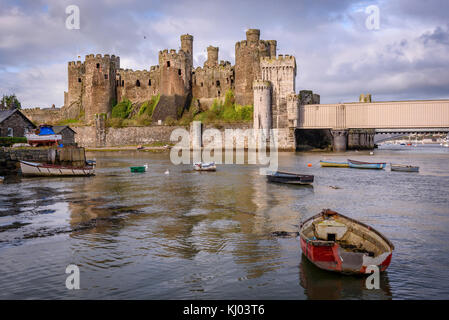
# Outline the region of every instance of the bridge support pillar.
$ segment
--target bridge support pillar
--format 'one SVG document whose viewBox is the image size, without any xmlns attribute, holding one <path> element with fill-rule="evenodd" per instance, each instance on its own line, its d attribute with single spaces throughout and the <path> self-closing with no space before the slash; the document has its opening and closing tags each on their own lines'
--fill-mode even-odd
<svg viewBox="0 0 449 320">
<path fill-rule="evenodd" d="M 348 130 L 331 130 L 331 132 L 333 139 L 333 150 L 336 152 L 342 152 L 346 151 L 347 147 L 347 144 Z"/>
<path fill-rule="evenodd" d="M 350 131 L 349 129 L 348 140 L 348 144 L 347 148 L 355 150 L 360 149 L 373 149 L 374 147 L 374 140 L 375 130 L 371 129 L 351 129 Z"/>
</svg>

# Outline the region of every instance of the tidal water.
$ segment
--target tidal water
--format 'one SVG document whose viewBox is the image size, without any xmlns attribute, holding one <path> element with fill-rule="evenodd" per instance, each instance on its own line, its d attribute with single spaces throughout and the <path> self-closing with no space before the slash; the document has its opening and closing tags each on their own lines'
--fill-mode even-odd
<svg viewBox="0 0 449 320">
<path fill-rule="evenodd" d="M 88 178 L 29 178 L 0 185 L 0 299 L 338 299 L 449 299 L 449 149 L 438 146 L 390 146 L 375 150 L 374 156 L 368 152 L 326 153 L 279 153 L 280 169 L 315 175 L 314 187 L 306 187 L 267 183 L 256 165 L 219 165 L 217 172 L 194 172 L 189 165 L 172 165 L 168 153 L 133 152 L 88 153 L 88 158 L 97 160 L 97 176 Z M 330 208 L 375 227 L 395 244 L 391 266 L 381 276 L 379 289 L 369 290 L 365 288 L 365 277 L 345 276 L 319 270 L 302 256 L 298 237 L 274 237 L 271 232 L 280 231 L 296 232 L 301 220 L 320 212 L 324 208 Z M 341 168 L 320 168 L 319 159 L 343 161 L 347 158 L 419 165 L 420 173 L 391 172 L 389 166 L 382 171 Z M 80 271 L 80 290 L 66 289 L 66 266 L 76 264 Z M 147 173 L 130 173 L 129 166 L 149 164 Z"/>
</svg>

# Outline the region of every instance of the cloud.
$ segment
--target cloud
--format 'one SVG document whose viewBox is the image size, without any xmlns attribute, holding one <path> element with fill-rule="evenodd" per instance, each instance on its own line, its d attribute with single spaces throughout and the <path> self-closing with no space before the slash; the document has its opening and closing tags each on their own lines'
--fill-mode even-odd
<svg viewBox="0 0 449 320">
<path fill-rule="evenodd" d="M 187 1 L 87 0 L 53 0 L 17 1 L 3 0 L 0 11 L 0 93 L 16 93 L 24 105 L 46 107 L 54 103 L 58 106 L 63 105 L 63 91 L 67 89 L 67 62 L 90 53 L 106 53 L 120 55 L 123 68 L 146 69 L 158 62 L 158 51 L 167 48 L 179 49 L 180 35 L 186 33 L 194 35 L 194 66 L 203 66 L 208 44 L 220 47 L 219 59 L 235 63 L 235 43 L 245 38 L 245 30 L 249 28 L 261 28 L 261 39 L 278 40 L 278 53 L 296 55 L 298 69 L 297 90 L 310 89 L 320 94 L 322 103 L 356 100 L 360 93 L 372 93 L 375 100 L 449 98 L 449 77 L 446 71 L 449 66 L 449 27 L 445 14 L 449 9 L 449 2 L 436 0 L 423 2 L 418 0 L 374 1 L 349 0 L 333 1 L 320 0 L 310 1 L 212 1 L 191 0 Z M 65 29 L 66 5 L 79 5 L 81 18 L 81 30 Z M 366 14 L 364 9 L 369 5 L 378 5 L 380 10 L 380 30 L 372 31 L 365 27 Z"/>
</svg>

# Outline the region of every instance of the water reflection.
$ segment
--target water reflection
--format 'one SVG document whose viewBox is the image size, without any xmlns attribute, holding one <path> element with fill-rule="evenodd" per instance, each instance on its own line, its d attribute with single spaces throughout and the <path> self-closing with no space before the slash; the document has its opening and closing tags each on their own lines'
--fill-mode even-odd
<svg viewBox="0 0 449 320">
<path fill-rule="evenodd" d="M 392 295 L 388 277 L 388 271 L 380 274 L 380 289 L 375 289 L 369 290 L 365 288 L 366 276 L 356 276 L 344 275 L 320 269 L 314 265 L 303 255 L 301 255 L 300 272 L 300 284 L 303 288 L 308 299 L 334 300 L 339 299 L 375 299 L 377 300 L 392 299 Z"/>
<path fill-rule="evenodd" d="M 280 169 L 315 175 L 314 187 L 292 186 L 267 182 L 255 165 L 220 165 L 216 172 L 203 173 L 193 171 L 190 165 L 174 166 L 166 154 L 151 154 L 134 152 L 94 154 L 97 161 L 97 176 L 89 178 L 24 179 L 20 182 L 4 184 L 0 188 L 0 275 L 0 287 L 8 289 L 0 297 L 73 298 L 61 284 L 66 280 L 55 277 L 71 262 L 82 267 L 85 290 L 78 293 L 80 298 L 94 298 L 269 299 L 373 299 L 447 297 L 448 234 L 448 154 L 409 154 L 408 162 L 419 164 L 422 170 L 418 175 L 396 174 L 384 169 L 378 172 L 335 168 L 328 170 L 319 166 L 320 158 L 328 156 L 337 161 L 357 157 L 361 160 L 404 162 L 404 153 L 399 154 L 388 151 L 376 151 L 376 155 L 362 154 L 280 154 Z M 381 275 L 381 290 L 365 290 L 365 277 L 342 276 L 318 269 L 305 258 L 301 258 L 298 239 L 272 237 L 274 231 L 298 232 L 299 221 L 319 212 L 324 208 L 332 208 L 371 225 L 389 238 L 396 246 L 394 257 L 387 273 Z M 136 174 L 130 172 L 129 165 L 149 164 L 148 172 Z M 168 168 L 170 175 L 163 174 Z"/>
</svg>

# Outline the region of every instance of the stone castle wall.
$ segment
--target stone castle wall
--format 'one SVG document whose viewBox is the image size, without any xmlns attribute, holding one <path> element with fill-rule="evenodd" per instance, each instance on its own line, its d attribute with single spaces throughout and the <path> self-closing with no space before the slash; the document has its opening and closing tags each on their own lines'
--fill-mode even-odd
<svg viewBox="0 0 449 320">
<path fill-rule="evenodd" d="M 197 66 L 192 75 L 192 96 L 198 99 L 223 97 L 227 91 L 234 88 L 234 68 L 229 61 L 222 61 L 218 62 L 218 56 L 219 48 L 217 47 L 209 46 L 207 49 L 208 53 L 208 57 L 204 64 L 203 68 Z"/>
<path fill-rule="evenodd" d="M 61 108 L 29 108 L 25 109 L 21 109 L 21 112 L 29 119 L 34 123 L 38 125 L 41 124 L 50 123 L 64 119 L 69 119 L 69 117 L 65 118 L 64 116 L 63 118 L 63 113 Z"/>
</svg>

